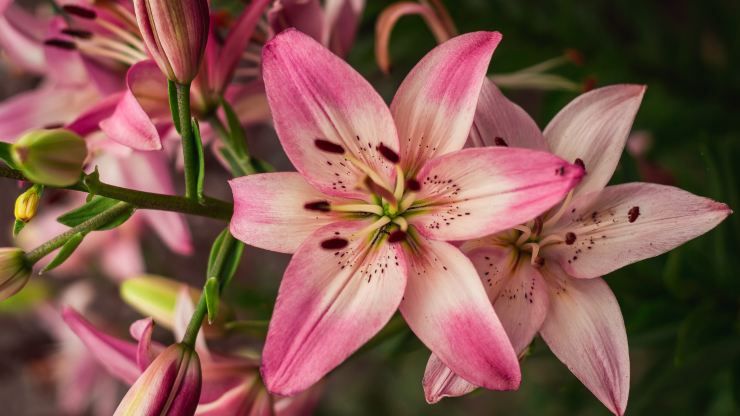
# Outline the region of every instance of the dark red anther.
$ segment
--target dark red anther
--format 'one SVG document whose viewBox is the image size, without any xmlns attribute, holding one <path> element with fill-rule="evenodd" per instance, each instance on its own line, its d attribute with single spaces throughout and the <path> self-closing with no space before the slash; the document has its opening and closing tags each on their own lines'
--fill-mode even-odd
<svg viewBox="0 0 740 416">
<path fill-rule="evenodd" d="M 496 146 L 507 147 L 508 147 L 508 143 L 503 139 L 505 138 L 499 137 L 498 136 L 494 138 L 494 143 Z"/>
<path fill-rule="evenodd" d="M 538 257 L 534 259 L 534 261 L 533 265 L 535 268 L 539 268 L 543 267 L 545 263 L 545 259 L 542 257 L 538 256 Z"/>
<path fill-rule="evenodd" d="M 406 185 L 407 189 L 412 190 L 410 191 L 416 192 L 420 191 L 421 187 L 421 185 L 417 180 L 413 179 L 409 179 L 406 181 Z"/>
<path fill-rule="evenodd" d="M 349 242 L 348 240 L 341 238 L 332 238 L 321 242 L 321 247 L 328 250 L 334 250 L 341 249 L 347 246 Z"/>
<path fill-rule="evenodd" d="M 577 158 L 576 160 L 575 158 L 574 164 L 580 167 L 585 171 L 585 164 L 583 160 L 579 158 Z"/>
<path fill-rule="evenodd" d="M 395 151 L 381 143 L 376 147 L 380 154 L 391 163 L 395 164 L 399 163 L 400 159 L 399 155 Z"/>
<path fill-rule="evenodd" d="M 343 154 L 345 153 L 345 149 L 341 145 L 322 139 L 315 139 L 315 144 L 317 148 L 328 153 Z"/>
<path fill-rule="evenodd" d="M 305 209 L 313 211 L 328 212 L 331 210 L 329 201 L 325 201 L 321 200 L 323 201 L 318 201 L 306 203 L 304 206 Z"/>
<path fill-rule="evenodd" d="M 576 239 L 576 234 L 572 232 L 568 232 L 565 236 L 565 242 L 567 245 L 571 245 L 575 243 Z"/>
<path fill-rule="evenodd" d="M 75 5 L 65 5 L 61 8 L 69 14 L 86 19 L 94 19 L 97 17 L 97 13 L 93 10 L 83 7 Z"/>
<path fill-rule="evenodd" d="M 76 48 L 75 43 L 61 39 L 53 38 L 54 39 L 49 39 L 44 42 L 45 45 L 61 49 L 70 50 L 75 50 Z"/>
<path fill-rule="evenodd" d="M 84 30 L 78 29 L 77 29 L 66 28 L 61 30 L 61 33 L 65 34 L 72 37 L 83 39 L 88 39 L 92 38 L 93 34 L 92 32 Z"/>
<path fill-rule="evenodd" d="M 397 230 L 392 232 L 391 232 L 388 238 L 388 242 L 391 243 L 399 242 L 405 240 L 407 233 L 401 230 Z"/>
<path fill-rule="evenodd" d="M 628 212 L 628 220 L 631 224 L 632 223 L 636 221 L 640 214 L 640 210 L 638 206 L 633 206 Z"/>
</svg>

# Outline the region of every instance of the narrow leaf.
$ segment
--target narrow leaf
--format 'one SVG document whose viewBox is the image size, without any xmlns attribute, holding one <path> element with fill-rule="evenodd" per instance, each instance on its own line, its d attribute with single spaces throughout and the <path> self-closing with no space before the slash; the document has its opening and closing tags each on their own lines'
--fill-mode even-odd
<svg viewBox="0 0 740 416">
<path fill-rule="evenodd" d="M 14 224 L 12 232 L 14 238 L 18 236 L 18 235 L 22 230 L 25 227 L 26 223 L 17 219 L 16 219 L 14 223 Z"/>
<path fill-rule="evenodd" d="M 215 277 L 209 277 L 204 286 L 204 294 L 206 302 L 208 317 L 208 321 L 211 325 L 215 320 L 218 313 L 219 301 L 219 295 L 220 297 L 218 279 Z"/>
<path fill-rule="evenodd" d="M 82 206 L 66 213 L 56 219 L 57 221 L 70 227 L 74 227 L 106 211 L 116 205 L 119 201 L 99 196 L 95 196 L 88 202 Z M 119 226 L 129 219 L 134 214 L 134 208 L 132 207 L 107 223 L 97 228 L 97 230 L 107 230 L 115 228 Z"/>
<path fill-rule="evenodd" d="M 242 258 L 244 247 L 243 243 L 233 237 L 227 228 L 215 239 L 210 255 L 208 265 L 208 275 L 217 277 L 220 284 L 221 292 L 228 285 L 236 272 Z"/>
<path fill-rule="evenodd" d="M 194 118 L 192 118 L 192 125 L 196 150 L 197 162 L 198 169 L 197 174 L 197 187 L 196 192 L 198 200 L 202 205 L 205 202 L 204 193 L 205 162 L 204 157 L 204 153 L 202 139 L 198 121 Z"/>
<path fill-rule="evenodd" d="M 172 115 L 174 125 L 178 133 L 181 134 L 180 119 L 179 114 L 179 110 L 177 98 L 177 87 L 174 81 L 168 80 L 168 94 L 170 110 Z"/>
<path fill-rule="evenodd" d="M 231 146 L 235 151 L 238 156 L 248 157 L 246 134 L 237 115 L 231 106 L 226 100 L 222 100 L 222 106 L 227 119 L 231 144 Z"/>
<path fill-rule="evenodd" d="M 53 269 L 59 266 L 71 256 L 81 243 L 84 238 L 84 234 L 80 233 L 76 233 L 63 245 L 59 252 L 53 260 L 43 268 L 40 274 L 44 273 Z"/>
</svg>

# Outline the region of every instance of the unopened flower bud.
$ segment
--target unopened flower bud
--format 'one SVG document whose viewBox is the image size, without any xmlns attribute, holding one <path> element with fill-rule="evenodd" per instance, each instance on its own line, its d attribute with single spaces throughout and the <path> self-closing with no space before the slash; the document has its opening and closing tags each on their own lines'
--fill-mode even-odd
<svg viewBox="0 0 740 416">
<path fill-rule="evenodd" d="M 182 84 L 189 84 L 197 75 L 204 52 L 208 35 L 210 19 L 207 0 L 134 0 L 134 6 L 138 25 L 145 43 L 150 54 L 161 70 L 169 80 Z"/>
<path fill-rule="evenodd" d="M 201 390 L 201 368 L 198 356 L 194 349 L 184 344 L 180 343 L 172 345 L 166 349 L 152 362 L 129 390 L 115 411 L 114 416 L 165 415 L 193 415 L 199 402 Z"/>
<path fill-rule="evenodd" d="M 16 219 L 25 223 L 29 222 L 36 214 L 41 196 L 41 187 L 37 185 L 34 185 L 23 193 L 16 199 L 14 213 Z"/>
<path fill-rule="evenodd" d="M 0 248 L 0 301 L 10 297 L 19 291 L 25 286 L 29 279 L 31 274 L 31 267 L 25 259 L 25 254 L 21 249 L 15 248 Z"/>
<path fill-rule="evenodd" d="M 85 141 L 73 132 L 64 129 L 35 130 L 26 134 L 13 144 L 11 149 L 13 160 L 26 177 L 33 182 L 40 184 L 59 187 L 72 185 L 80 179 L 84 162 L 87 156 L 87 149 Z"/>
</svg>

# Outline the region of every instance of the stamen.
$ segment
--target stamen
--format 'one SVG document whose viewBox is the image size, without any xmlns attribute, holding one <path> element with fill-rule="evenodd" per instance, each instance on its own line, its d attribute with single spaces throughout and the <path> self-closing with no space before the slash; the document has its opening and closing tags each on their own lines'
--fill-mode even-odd
<svg viewBox="0 0 740 416">
<path fill-rule="evenodd" d="M 403 232 L 407 231 L 409 224 L 408 226 L 408 221 L 403 217 L 398 217 L 394 218 L 392 222 L 398 225 Z"/>
<path fill-rule="evenodd" d="M 396 185 L 395 189 L 394 194 L 395 199 L 398 200 L 402 198 L 404 191 L 404 173 L 400 166 L 396 164 Z"/>
<path fill-rule="evenodd" d="M 550 218 L 544 223 L 543 228 L 546 228 L 556 223 L 565 213 L 572 198 L 574 190 L 571 190 L 566 197 L 561 206 L 554 216 Z"/>
<path fill-rule="evenodd" d="M 260 68 L 256 67 L 251 67 L 253 68 L 238 68 L 235 72 L 236 76 L 245 78 L 248 77 L 256 77 L 260 75 Z"/>
<path fill-rule="evenodd" d="M 55 38 L 51 39 L 44 41 L 45 45 L 61 49 L 70 50 L 76 50 L 77 48 L 75 43 L 73 42 Z"/>
<path fill-rule="evenodd" d="M 313 211 L 327 212 L 331 211 L 331 207 L 329 201 L 325 201 L 321 200 L 323 201 L 318 201 L 306 203 L 304 206 L 305 209 Z"/>
<path fill-rule="evenodd" d="M 418 195 L 414 192 L 410 192 L 403 198 L 399 205 L 399 212 L 404 212 L 410 208 L 412 204 L 416 201 L 416 196 Z"/>
<path fill-rule="evenodd" d="M 395 164 L 399 163 L 400 159 L 399 155 L 395 151 L 381 143 L 376 147 L 380 154 L 391 163 Z"/>
<path fill-rule="evenodd" d="M 356 212 L 369 213 L 381 216 L 383 215 L 383 210 L 380 206 L 371 204 L 346 204 L 342 205 L 334 205 L 330 207 L 330 211 L 349 212 Z"/>
<path fill-rule="evenodd" d="M 543 222 L 541 217 L 536 217 L 533 222 L 532 233 L 535 236 L 539 236 L 542 231 L 543 227 Z"/>
<path fill-rule="evenodd" d="M 508 147 L 508 145 L 504 138 L 500 137 L 495 137 L 494 140 L 494 144 L 497 146 Z"/>
<path fill-rule="evenodd" d="M 61 30 L 61 33 L 65 34 L 72 37 L 83 39 L 88 39 L 92 38 L 93 34 L 92 32 L 86 30 L 66 28 Z"/>
<path fill-rule="evenodd" d="M 93 10 L 83 7 L 75 5 L 65 5 L 61 8 L 69 14 L 86 19 L 94 19 L 97 17 L 97 13 Z"/>
<path fill-rule="evenodd" d="M 517 239 L 516 246 L 520 246 L 526 242 L 527 241 L 528 241 L 532 233 L 530 228 L 524 225 L 520 225 L 513 227 L 513 228 L 522 232 L 521 236 Z"/>
<path fill-rule="evenodd" d="M 341 154 L 345 154 L 345 149 L 341 145 L 333 143 L 327 140 L 321 139 L 315 139 L 314 143 L 318 149 L 328 153 Z"/>
<path fill-rule="evenodd" d="M 564 241 L 564 240 L 561 236 L 554 234 L 553 234 L 546 237 L 539 242 L 540 248 L 544 248 L 544 247 L 553 243 L 559 243 Z"/>
<path fill-rule="evenodd" d="M 378 195 L 385 199 L 390 203 L 395 206 L 397 202 L 394 195 L 390 191 L 384 187 L 376 183 L 370 176 L 366 176 L 365 180 L 363 182 L 364 184 L 371 193 Z"/>
<path fill-rule="evenodd" d="M 359 160 L 348 154 L 344 158 L 354 166 L 367 175 L 373 183 L 379 187 L 383 188 L 382 195 L 384 198 L 386 194 L 393 195 L 390 187 L 375 171 Z M 375 189 L 369 185 L 370 184 L 364 183 L 368 189 Z M 395 199 L 386 197 L 386 199 L 395 203 Z M 380 192 L 376 192 L 377 194 L 381 194 Z M 367 182 L 367 179 L 364 181 Z"/>
<path fill-rule="evenodd" d="M 565 236 L 565 240 L 564 240 L 567 245 L 571 245 L 575 243 L 576 239 L 576 234 L 572 232 L 568 232 Z"/>
<path fill-rule="evenodd" d="M 128 31 L 103 19 L 99 19 L 95 22 L 100 26 L 114 34 L 141 52 L 145 52 L 145 47 L 143 42 L 140 38 Z M 134 20 L 134 26 L 136 23 Z"/>
<path fill-rule="evenodd" d="M 531 260 L 532 265 L 534 265 L 537 258 L 538 258 L 539 254 L 540 248 L 539 244 L 535 243 L 528 243 L 524 245 L 523 244 L 522 249 L 530 249 L 532 254 L 531 253 L 532 262 Z"/>
<path fill-rule="evenodd" d="M 390 243 L 394 243 L 399 242 L 405 240 L 407 234 L 405 231 L 399 230 L 398 230 L 391 232 L 388 238 L 388 242 Z"/>
<path fill-rule="evenodd" d="M 364 235 L 368 233 L 373 232 L 391 222 L 391 218 L 384 216 L 368 226 L 354 234 L 360 236 Z"/>
<path fill-rule="evenodd" d="M 259 53 L 247 50 L 245 50 L 242 54 L 242 59 L 246 61 L 258 64 L 261 62 L 261 56 Z"/>
<path fill-rule="evenodd" d="M 341 249 L 345 247 L 349 244 L 348 240 L 341 238 L 332 238 L 321 242 L 321 247 L 328 250 L 332 250 Z"/>
</svg>

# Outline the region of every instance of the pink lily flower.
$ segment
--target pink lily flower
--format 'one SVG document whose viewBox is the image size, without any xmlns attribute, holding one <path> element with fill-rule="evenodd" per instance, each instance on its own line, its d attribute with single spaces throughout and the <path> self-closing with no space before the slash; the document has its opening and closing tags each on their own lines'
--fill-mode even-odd
<svg viewBox="0 0 740 416">
<path fill-rule="evenodd" d="M 491 388 L 506 389 L 518 387 L 520 374 L 517 360 L 470 261 L 449 241 L 469 239 L 505 229 L 540 214 L 562 198 L 580 179 L 584 170 L 546 153 L 517 149 L 488 148 L 462 150 L 471 125 L 481 85 L 492 54 L 502 35 L 495 32 L 478 32 L 456 37 L 433 50 L 413 69 L 399 89 L 389 109 L 369 83 L 343 61 L 309 37 L 293 29 L 275 36 L 263 49 L 264 81 L 277 132 L 285 151 L 299 173 L 288 172 L 253 175 L 230 181 L 236 205 L 230 231 L 247 244 L 278 252 L 295 253 L 283 277 L 264 348 L 262 373 L 269 391 L 287 396 L 304 390 L 328 373 L 383 327 L 398 308 L 419 338 L 458 372 Z"/>
<path fill-rule="evenodd" d="M 645 90 L 640 85 L 617 85 L 594 90 L 575 99 L 554 118 L 543 132 L 521 108 L 507 100 L 491 81 L 483 88 L 469 142 L 474 146 L 513 146 L 544 150 L 584 166 L 588 172 L 584 180 L 557 207 L 532 221 L 518 225 L 507 231 L 467 242 L 462 247 L 475 265 L 488 294 L 516 351 L 523 352 L 538 332 L 553 352 L 594 395 L 614 414 L 623 415 L 627 404 L 630 372 L 626 330 L 617 300 L 601 276 L 634 262 L 662 254 L 712 229 L 731 213 L 727 205 L 694 195 L 674 187 L 645 183 L 631 183 L 605 187 L 614 172 Z M 464 395 L 481 385 L 448 368 L 439 357 L 431 355 L 423 383 L 428 402 L 433 403 L 444 397 Z"/>
<path fill-rule="evenodd" d="M 270 396 L 259 381 L 258 360 L 247 356 L 225 356 L 213 353 L 209 350 L 201 333 L 198 337 L 196 348 L 201 360 L 202 380 L 202 389 L 195 415 L 202 416 L 234 416 L 246 414 L 260 415 L 293 416 L 309 414 L 316 404 L 318 389 L 313 389 L 300 396 L 288 398 Z M 105 333 L 96 328 L 73 309 L 67 307 L 61 312 L 65 322 L 87 347 L 93 356 L 111 375 L 131 386 L 147 368 L 154 358 L 164 350 L 164 346 L 150 339 L 154 324 L 151 318 L 143 319 L 132 324 L 130 333 L 137 343 L 123 340 Z M 174 330 L 176 338 L 184 333 L 189 316 L 188 312 L 192 313 L 193 305 L 188 295 L 179 296 L 176 314 L 173 319 L 176 323 Z"/>
</svg>

